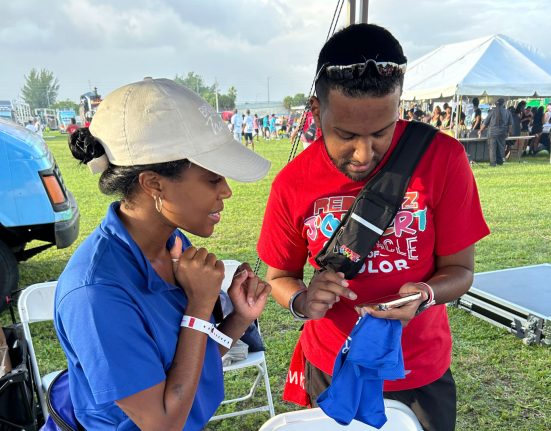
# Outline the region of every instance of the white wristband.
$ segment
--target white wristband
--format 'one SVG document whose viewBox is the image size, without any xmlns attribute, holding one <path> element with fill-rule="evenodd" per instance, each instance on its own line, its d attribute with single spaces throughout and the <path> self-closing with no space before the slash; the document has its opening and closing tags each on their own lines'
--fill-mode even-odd
<svg viewBox="0 0 551 431">
<path fill-rule="evenodd" d="M 181 322 L 181 327 L 185 327 L 193 329 L 204 333 L 219 344 L 229 349 L 233 342 L 232 338 L 224 334 L 216 328 L 214 324 L 198 318 L 193 317 L 188 315 L 184 315 Z"/>
</svg>

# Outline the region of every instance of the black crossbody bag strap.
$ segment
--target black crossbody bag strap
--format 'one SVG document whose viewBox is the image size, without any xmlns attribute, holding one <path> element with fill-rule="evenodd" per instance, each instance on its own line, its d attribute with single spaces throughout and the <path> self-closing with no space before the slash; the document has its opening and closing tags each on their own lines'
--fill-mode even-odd
<svg viewBox="0 0 551 431">
<path fill-rule="evenodd" d="M 437 129 L 427 124 L 419 122 L 411 122 L 407 126 L 395 148 L 388 160 L 378 173 L 366 183 L 343 218 L 340 224 L 324 247 L 315 257 L 317 264 L 323 269 L 332 269 L 338 272 L 343 272 L 348 280 L 353 278 L 360 270 L 365 260 L 380 237 L 392 222 L 401 205 L 412 174 L 419 161 L 432 141 Z"/>
</svg>

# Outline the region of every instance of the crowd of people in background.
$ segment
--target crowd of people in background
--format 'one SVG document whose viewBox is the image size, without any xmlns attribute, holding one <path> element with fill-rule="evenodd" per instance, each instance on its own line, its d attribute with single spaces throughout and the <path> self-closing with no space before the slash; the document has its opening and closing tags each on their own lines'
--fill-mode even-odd
<svg viewBox="0 0 551 431">
<path fill-rule="evenodd" d="M 425 112 L 416 106 L 405 110 L 403 117 L 408 120 L 428 123 L 444 132 L 459 138 L 471 138 L 486 137 L 486 131 L 483 126 L 484 121 L 479 99 L 475 97 L 472 101 L 471 113 L 467 121 L 466 113 L 461 111 L 457 122 L 457 112 L 447 103 L 430 107 Z M 527 101 L 523 100 L 506 108 L 511 118 L 511 126 L 507 131 L 507 136 L 534 136 L 525 149 L 526 154 L 535 154 L 542 150 L 549 150 L 549 131 L 551 127 L 551 104 L 545 106 L 527 106 Z M 505 158 L 510 154 L 510 147 L 514 145 L 516 141 L 508 141 L 505 151 Z"/>
<path fill-rule="evenodd" d="M 234 109 L 233 114 L 227 124 L 235 139 L 243 143 L 247 146 L 250 146 L 254 152 L 254 143 L 256 139 L 257 143 L 261 138 L 265 140 L 277 140 L 290 137 L 292 131 L 298 126 L 299 114 L 282 115 L 268 114 L 259 117 L 257 113 L 253 114 L 247 109 L 244 113 L 240 113 L 238 109 Z"/>
</svg>

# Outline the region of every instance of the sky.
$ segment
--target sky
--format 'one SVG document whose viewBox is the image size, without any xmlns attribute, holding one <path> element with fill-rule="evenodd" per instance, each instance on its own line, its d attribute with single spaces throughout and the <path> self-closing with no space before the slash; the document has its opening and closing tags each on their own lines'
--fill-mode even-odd
<svg viewBox="0 0 551 431">
<path fill-rule="evenodd" d="M 80 95 L 97 87 L 99 93 L 104 96 L 114 89 L 147 76 L 173 78 L 177 75 L 183 76 L 192 71 L 200 75 L 208 85 L 217 82 L 222 94 L 231 86 L 237 87 L 237 102 L 281 101 L 285 96 L 309 92 L 315 72 L 317 55 L 327 35 L 338 0 L 4 0 L 0 0 L 0 100 L 17 99 L 31 69 L 46 69 L 52 72 L 60 84 L 58 100 L 68 99 L 78 102 Z M 458 42 L 499 33 L 533 46 L 544 55 L 551 57 L 551 47 L 547 31 L 550 17 L 545 2 L 529 0 L 369 0 L 368 21 L 388 28 L 401 43 L 409 62 L 444 44 Z M 337 28 L 345 26 L 346 1 Z"/>
</svg>

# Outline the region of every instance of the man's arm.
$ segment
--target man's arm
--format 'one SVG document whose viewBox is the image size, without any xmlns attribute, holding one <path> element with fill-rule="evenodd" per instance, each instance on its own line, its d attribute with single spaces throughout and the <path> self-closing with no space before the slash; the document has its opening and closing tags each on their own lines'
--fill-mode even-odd
<svg viewBox="0 0 551 431">
<path fill-rule="evenodd" d="M 469 290 L 472 284 L 474 273 L 474 253 L 475 247 L 474 244 L 457 253 L 447 256 L 436 256 L 436 270 L 433 276 L 426 282 L 434 289 L 435 299 L 437 304 L 443 304 L 457 299 Z"/>
<path fill-rule="evenodd" d="M 425 282 L 433 289 L 436 304 L 443 304 L 457 299 L 469 290 L 472 284 L 474 269 L 474 244 L 457 253 L 446 256 L 436 256 L 436 270 L 432 277 Z M 365 307 L 358 311 L 362 314 L 366 313 L 376 317 L 400 320 L 404 326 L 415 317 L 418 308 L 421 302 L 428 299 L 428 292 L 421 283 L 409 282 L 400 287 L 400 293 L 408 293 L 423 292 L 423 299 L 405 305 L 388 311 L 378 311 L 371 308 Z"/>
<path fill-rule="evenodd" d="M 267 272 L 266 279 L 272 287 L 272 294 L 275 300 L 284 308 L 288 308 L 290 298 L 301 289 L 306 289 L 303 294 L 298 295 L 295 300 L 293 306 L 294 310 L 300 314 L 312 319 L 319 319 L 325 316 L 325 313 L 332 307 L 334 303 L 339 301 L 341 296 L 345 296 L 353 300 L 358 296 L 348 288 L 348 283 L 344 278 L 344 274 L 328 270 L 315 274 L 307 289 L 303 281 L 303 271 L 290 271 L 280 270 L 269 266 Z"/>
</svg>

